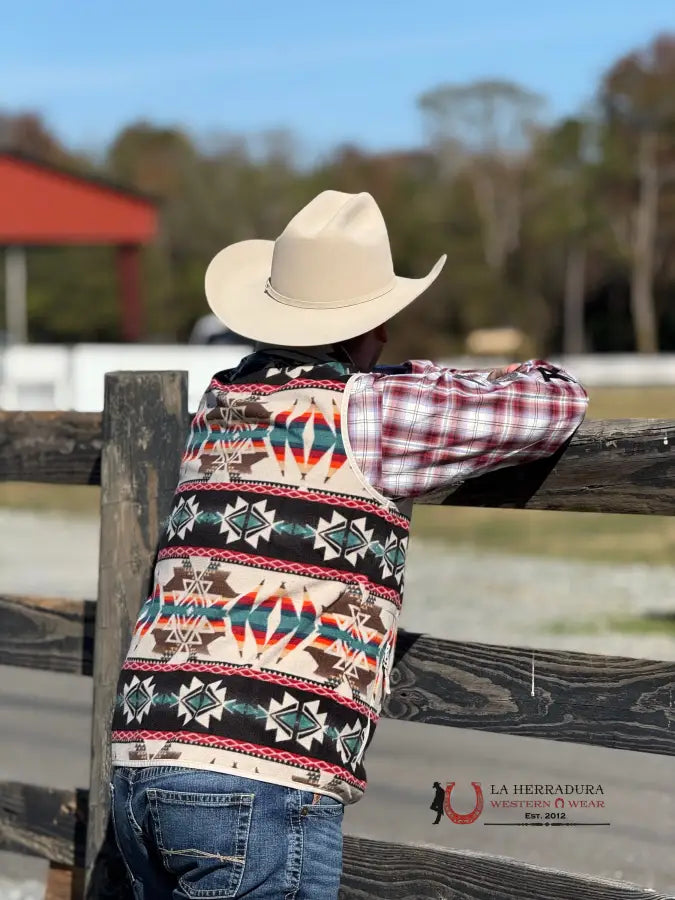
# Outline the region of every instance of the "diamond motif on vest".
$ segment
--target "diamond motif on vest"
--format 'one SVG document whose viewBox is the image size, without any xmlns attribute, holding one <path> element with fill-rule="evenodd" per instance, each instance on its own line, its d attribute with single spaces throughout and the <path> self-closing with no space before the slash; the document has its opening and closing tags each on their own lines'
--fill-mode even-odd
<svg viewBox="0 0 675 900">
<path fill-rule="evenodd" d="M 199 506 L 195 496 L 181 497 L 171 513 L 167 524 L 168 536 L 172 539 L 177 533 L 180 539 L 184 538 L 187 531 L 192 531 L 197 519 L 199 512 Z"/>
<path fill-rule="evenodd" d="M 314 549 L 322 550 L 326 561 L 343 556 L 347 562 L 354 565 L 365 555 L 373 535 L 373 529 L 366 529 L 367 521 L 365 517 L 353 521 L 349 521 L 337 512 L 333 511 L 331 521 L 320 518 L 316 531 Z"/>
<path fill-rule="evenodd" d="M 174 592 L 174 604 L 188 603 L 192 605 L 209 606 L 217 597 L 232 598 L 237 594 L 230 587 L 228 583 L 230 572 L 224 570 L 218 561 L 196 558 L 186 558 L 173 568 L 173 575 L 164 585 L 164 592 Z"/>
<path fill-rule="evenodd" d="M 222 635 L 221 619 L 209 616 L 206 611 L 212 606 L 220 607 L 223 600 L 234 598 L 236 594 L 228 584 L 230 573 L 222 568 L 218 562 L 199 559 L 186 559 L 173 567 L 171 576 L 164 585 L 163 597 L 152 597 L 156 608 L 153 617 L 155 623 L 151 631 L 155 642 L 153 652 L 167 659 L 181 652 L 196 660 L 198 655 L 209 656 L 209 644 Z M 151 615 L 148 609 L 145 619 Z"/>
<path fill-rule="evenodd" d="M 268 541 L 270 537 L 275 518 L 274 509 L 267 510 L 267 499 L 249 503 L 239 496 L 234 505 L 227 505 L 221 516 L 220 532 L 225 534 L 227 543 L 237 540 L 243 540 L 256 549 L 260 539 Z"/>
<path fill-rule="evenodd" d="M 137 676 L 133 676 L 130 682 L 124 686 L 122 696 L 122 708 L 128 725 L 134 719 L 140 723 L 145 715 L 150 711 L 155 690 L 154 680 L 152 676 L 141 681 Z"/>
<path fill-rule="evenodd" d="M 375 676 L 377 661 L 385 629 L 378 607 L 363 603 L 357 590 L 347 590 L 332 604 L 323 610 L 318 625 L 317 643 L 306 650 L 316 663 L 315 673 L 336 685 L 346 680 L 355 693 L 365 693 Z"/>
<path fill-rule="evenodd" d="M 327 482 L 345 463 L 346 457 L 340 433 L 340 410 L 332 397 L 324 412 L 313 396 L 307 406 L 296 399 L 288 408 L 282 410 L 275 415 L 273 425 L 269 430 L 269 442 L 280 469 L 282 476 L 288 476 L 289 458 L 293 459 L 301 481 L 304 481 L 315 468 L 321 464 L 324 475 L 323 483 Z"/>
<path fill-rule="evenodd" d="M 338 736 L 337 743 L 337 748 L 343 762 L 354 769 L 360 761 L 364 753 L 370 731 L 370 720 L 366 720 L 365 727 L 361 722 L 357 721 L 355 725 L 351 726 L 347 724 L 343 727 Z"/>
<path fill-rule="evenodd" d="M 180 653 L 187 654 L 189 659 L 197 659 L 198 655 L 209 656 L 209 644 L 222 635 L 205 616 L 188 614 L 184 615 L 174 614 L 169 617 L 164 627 L 155 627 L 152 632 L 155 643 L 153 651 L 167 660 Z"/>
<path fill-rule="evenodd" d="M 222 686 L 222 682 L 207 684 L 203 683 L 199 678 L 193 677 L 190 685 L 181 685 L 178 700 L 178 718 L 183 717 L 183 724 L 187 726 L 188 722 L 196 721 L 205 727 L 209 727 L 210 717 L 221 720 L 224 708 L 226 688 Z"/>
<path fill-rule="evenodd" d="M 253 465 L 267 458 L 267 452 L 251 449 L 251 441 L 247 439 L 226 443 L 219 439 L 213 443 L 212 452 L 201 454 L 199 473 L 210 476 L 218 472 L 226 472 L 233 481 L 237 480 L 244 475 L 251 475 Z"/>
<path fill-rule="evenodd" d="M 269 427 L 270 413 L 263 404 L 251 398 L 229 398 L 220 394 L 219 404 L 203 412 L 200 419 L 195 419 L 187 453 L 193 458 L 198 454 L 200 458 L 199 473 L 210 477 L 218 472 L 226 472 L 229 478 L 237 480 L 244 475 L 251 475 L 253 465 L 268 457 L 264 439 Z"/>
<path fill-rule="evenodd" d="M 271 699 L 265 726 L 266 730 L 276 730 L 275 739 L 279 741 L 292 739 L 307 749 L 311 749 L 314 740 L 322 744 L 327 713 L 319 713 L 319 700 L 308 701 L 304 702 L 296 700 L 290 693 L 284 692 L 283 702 Z"/>
<path fill-rule="evenodd" d="M 404 571 L 408 536 L 398 539 L 394 533 L 390 533 L 385 544 L 382 558 L 380 563 L 382 570 L 383 577 L 389 577 L 393 575 L 396 581 L 400 583 Z"/>
</svg>

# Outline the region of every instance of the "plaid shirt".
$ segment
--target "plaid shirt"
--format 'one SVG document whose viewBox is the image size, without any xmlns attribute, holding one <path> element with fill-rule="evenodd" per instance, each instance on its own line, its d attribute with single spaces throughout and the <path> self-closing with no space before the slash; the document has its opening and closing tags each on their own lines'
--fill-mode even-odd
<svg viewBox="0 0 675 900">
<path fill-rule="evenodd" d="M 385 496 L 398 499 L 415 497 L 445 488 L 451 489 L 470 478 L 506 466 L 533 461 L 552 454 L 568 440 L 582 422 L 589 401 L 585 389 L 568 373 L 543 360 L 531 360 L 520 365 L 516 371 L 490 382 L 487 371 L 465 371 L 440 367 L 428 361 L 413 361 L 402 367 L 364 373 L 353 383 L 348 406 L 348 433 L 354 454 L 369 482 Z"/>
</svg>

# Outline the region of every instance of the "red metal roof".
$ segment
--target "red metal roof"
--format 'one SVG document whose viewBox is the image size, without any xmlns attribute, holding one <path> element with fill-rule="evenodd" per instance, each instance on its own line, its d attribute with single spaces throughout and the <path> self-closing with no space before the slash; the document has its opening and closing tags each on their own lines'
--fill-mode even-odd
<svg viewBox="0 0 675 900">
<path fill-rule="evenodd" d="M 17 154 L 0 152 L 0 244 L 36 245 L 55 244 L 140 244 L 149 242 L 157 232 L 157 212 L 154 203 L 148 198 L 100 179 L 91 179 Z"/>
</svg>

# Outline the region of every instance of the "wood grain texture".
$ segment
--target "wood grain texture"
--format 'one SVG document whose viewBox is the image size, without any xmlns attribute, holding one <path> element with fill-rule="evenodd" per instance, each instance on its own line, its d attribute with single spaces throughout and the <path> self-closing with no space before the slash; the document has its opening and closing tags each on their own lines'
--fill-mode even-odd
<svg viewBox="0 0 675 900">
<path fill-rule="evenodd" d="M 102 442 L 101 431 L 101 417 L 100 413 L 56 412 L 20 412 L 0 411 L 0 481 L 29 481 L 51 483 L 100 485 L 100 466 Z"/>
<path fill-rule="evenodd" d="M 544 461 L 503 469 L 469 481 L 450 495 L 431 497 L 424 501 L 432 504 L 644 514 L 675 515 L 675 420 L 592 420 L 583 424 L 566 448 Z"/>
<path fill-rule="evenodd" d="M 84 870 L 80 868 L 69 868 L 52 865 L 48 870 L 44 900 L 80 900 L 84 890 Z"/>
<path fill-rule="evenodd" d="M 107 896 L 112 887 L 110 874 L 118 868 L 117 852 L 109 831 L 110 726 L 119 670 L 126 654 L 138 611 L 148 593 L 160 530 L 169 514 L 184 446 L 187 411 L 187 372 L 117 372 L 106 374 L 103 428 L 104 444 L 101 471 L 101 542 L 99 570 L 99 594 L 95 634 L 94 675 L 94 697 L 89 822 L 87 836 L 87 892 L 93 896 Z"/>
<path fill-rule="evenodd" d="M 0 664 L 69 673 L 92 675 L 94 629 L 96 605 L 93 601 L 31 596 L 0 595 Z"/>
<path fill-rule="evenodd" d="M 632 885 L 564 873 L 532 866 L 509 859 L 462 851 L 423 848 L 410 845 L 394 844 L 357 837 L 346 836 L 344 840 L 343 872 L 339 900 L 491 900 L 670 900 L 664 894 Z"/>
<path fill-rule="evenodd" d="M 0 782 L 0 850 L 21 853 L 42 858 L 67 866 L 82 865 L 84 861 L 85 833 L 87 813 L 87 791 L 60 790 L 14 782 Z"/>
<path fill-rule="evenodd" d="M 392 689 L 383 706 L 382 716 L 396 719 L 566 741 L 675 756 L 675 663 L 571 652 L 453 642 L 399 630 L 391 679 Z M 532 664 L 534 659 L 534 692 L 532 696 Z"/>
<path fill-rule="evenodd" d="M 444 491 L 418 498 L 418 504 L 449 505 L 671 515 L 675 514 L 675 420 L 631 420 L 592 420 L 583 424 L 567 447 L 551 458 L 538 463 L 509 467 L 469 481 L 450 494 Z M 0 412 L 0 480 L 22 480 L 94 485 L 100 482 L 101 419 L 100 414 L 80 413 L 28 413 Z M 186 412 L 184 419 L 184 434 L 188 432 L 190 417 Z"/>
</svg>

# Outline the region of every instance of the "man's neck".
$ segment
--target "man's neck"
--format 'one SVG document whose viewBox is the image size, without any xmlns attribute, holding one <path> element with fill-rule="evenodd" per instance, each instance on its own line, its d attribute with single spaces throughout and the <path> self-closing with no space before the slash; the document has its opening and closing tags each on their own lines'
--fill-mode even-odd
<svg viewBox="0 0 675 900">
<path fill-rule="evenodd" d="M 275 346 L 267 344 L 255 344 L 255 351 L 266 353 L 281 360 L 288 360 L 288 365 L 315 364 L 336 361 L 356 369 L 356 367 L 348 354 L 342 345 L 336 344 L 319 345 L 308 347 L 297 347 Z"/>
</svg>

